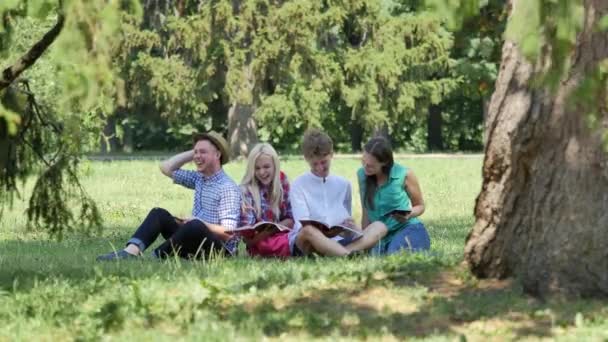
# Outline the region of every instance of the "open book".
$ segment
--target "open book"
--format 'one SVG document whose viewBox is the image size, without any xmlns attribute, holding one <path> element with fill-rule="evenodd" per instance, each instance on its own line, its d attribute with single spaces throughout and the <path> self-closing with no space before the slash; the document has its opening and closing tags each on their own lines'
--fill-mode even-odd
<svg viewBox="0 0 608 342">
<path fill-rule="evenodd" d="M 407 209 L 392 209 L 381 216 L 386 217 L 392 216 L 396 214 L 401 215 L 407 215 L 411 213 L 411 210 Z"/>
<path fill-rule="evenodd" d="M 266 221 L 261 221 L 252 226 L 245 226 L 232 229 L 231 232 L 258 231 L 256 232 L 269 231 L 277 233 L 285 231 L 289 231 L 292 229 L 274 222 Z"/>
<path fill-rule="evenodd" d="M 301 226 L 311 225 L 318 229 L 327 237 L 332 238 L 339 235 L 343 237 L 351 237 L 357 239 L 363 236 L 363 233 L 360 231 L 347 226 L 338 224 L 330 226 L 329 224 L 317 220 L 307 219 L 305 220 L 300 220 Z"/>
</svg>

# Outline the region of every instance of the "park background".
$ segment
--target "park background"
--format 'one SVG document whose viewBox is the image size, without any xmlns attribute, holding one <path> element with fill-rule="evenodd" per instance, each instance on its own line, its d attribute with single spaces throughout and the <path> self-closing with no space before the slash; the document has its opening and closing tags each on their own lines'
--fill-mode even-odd
<svg viewBox="0 0 608 342">
<path fill-rule="evenodd" d="M 142 1 L 138 11 L 121 10 L 119 18 L 111 18 L 121 28 L 111 39 L 107 58 L 111 61 L 109 71 L 98 66 L 92 77 L 105 77 L 109 89 L 87 89 L 95 84 L 74 78 L 67 87 L 56 75 L 72 67 L 84 67 L 70 59 L 70 45 L 79 37 L 59 36 L 55 48 L 33 65 L 25 74 L 32 92 L 45 114 L 65 123 L 78 114 L 79 126 L 71 128 L 85 152 L 135 152 L 153 150 L 179 150 L 190 146 L 192 132 L 216 130 L 228 137 L 235 155 L 244 154 L 257 140 L 271 142 L 281 152 L 299 153 L 301 134 L 310 126 L 322 127 L 332 136 L 339 152 L 359 152 L 364 141 L 379 133 L 389 136 L 396 150 L 416 152 L 437 151 L 481 151 L 483 118 L 496 79 L 506 15 L 502 1 L 491 2 L 456 32 L 450 32 L 438 17 L 430 14 L 419 1 L 256 2 L 204 1 L 149 1 Z M 55 15 L 16 19 L 5 61 L 15 61 L 56 24 Z M 88 100 L 95 104 L 85 112 L 74 113 L 78 108 L 68 101 L 86 90 L 97 91 L 99 96 Z"/>
<path fill-rule="evenodd" d="M 158 0 L 91 1 L 7 0 L 0 2 L 0 206 L 0 340 L 85 340 L 130 339 L 246 340 L 275 339 L 375 340 L 606 339 L 608 313 L 602 300 L 608 292 L 605 271 L 606 153 L 605 118 L 606 70 L 599 66 L 607 51 L 600 42 L 608 21 L 598 19 L 608 12 L 598 0 L 461 1 L 419 0 L 236 1 Z M 256 141 L 269 141 L 281 152 L 283 167 L 291 179 L 307 170 L 298 150 L 303 131 L 318 126 L 333 136 L 338 154 L 332 172 L 347 177 L 354 186 L 354 216 L 361 218 L 355 175 L 363 142 L 380 133 L 392 141 L 399 162 L 412 168 L 418 175 L 428 208 L 423 217 L 433 241 L 431 253 L 345 259 L 253 260 L 246 258 L 158 262 L 146 257 L 131 263 L 98 264 L 93 257 L 121 245 L 150 208 L 158 205 L 187 216 L 192 193 L 173 185 L 158 172 L 158 157 L 190 148 L 193 132 L 215 130 L 227 136 L 235 160 L 226 169 L 237 182 L 245 171 L 243 157 Z M 570 103 L 555 95 L 574 94 Z"/>
</svg>

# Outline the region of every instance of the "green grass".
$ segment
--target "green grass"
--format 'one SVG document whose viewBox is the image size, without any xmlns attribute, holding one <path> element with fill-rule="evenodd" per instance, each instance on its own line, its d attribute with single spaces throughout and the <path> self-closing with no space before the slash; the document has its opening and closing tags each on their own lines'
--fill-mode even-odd
<svg viewBox="0 0 608 342">
<path fill-rule="evenodd" d="M 214 259 L 207 262 L 172 260 L 160 263 L 149 258 L 117 263 L 96 263 L 95 257 L 114 248 L 120 248 L 151 207 L 164 207 L 177 215 L 189 215 L 193 192 L 174 185 L 158 171 L 157 161 L 89 162 L 83 166 L 83 181 L 88 192 L 97 200 L 104 217 L 104 229 L 93 237 L 71 232 L 61 241 L 50 240 L 45 233 L 25 230 L 24 201 L 16 201 L 14 208 L 4 212 L 0 225 L 0 340 L 174 340 L 300 340 L 304 339 L 339 340 L 365 339 L 382 340 L 422 339 L 439 341 L 466 338 L 471 340 L 518 339 L 604 340 L 608 338 L 608 312 L 603 302 L 589 300 L 567 301 L 553 300 L 542 302 L 524 295 L 517 281 L 479 281 L 470 276 L 461 264 L 464 240 L 473 222 L 473 204 L 480 187 L 481 158 L 413 158 L 400 161 L 413 169 L 420 180 L 427 206 L 423 219 L 432 237 L 432 252 L 427 254 L 399 254 L 384 258 L 362 257 L 351 259 L 312 258 L 285 261 L 249 259 L 243 256 L 232 259 Z M 353 186 L 353 207 L 356 218 L 360 217 L 360 203 L 354 173 L 360 161 L 346 158 L 334 160 L 332 172 L 349 178 Z M 299 158 L 287 158 L 282 167 L 292 180 L 307 168 Z M 229 164 L 226 169 L 235 180 L 240 180 L 245 165 L 241 162 Z"/>
</svg>

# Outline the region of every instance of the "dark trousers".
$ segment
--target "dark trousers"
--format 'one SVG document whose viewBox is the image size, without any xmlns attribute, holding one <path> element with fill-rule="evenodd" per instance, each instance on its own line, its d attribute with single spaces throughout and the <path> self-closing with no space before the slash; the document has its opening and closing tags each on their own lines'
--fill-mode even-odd
<svg viewBox="0 0 608 342">
<path fill-rule="evenodd" d="M 161 234 L 165 240 L 161 245 L 154 250 L 153 254 L 158 257 L 164 258 L 176 255 L 183 258 L 195 258 L 208 257 L 212 254 L 230 255 L 226 250 L 222 241 L 213 233 L 209 229 L 204 223 L 198 220 L 193 220 L 186 223 L 181 223 L 165 209 L 159 208 L 154 208 L 148 214 L 127 244 L 135 244 L 143 251 L 153 243 Z"/>
</svg>

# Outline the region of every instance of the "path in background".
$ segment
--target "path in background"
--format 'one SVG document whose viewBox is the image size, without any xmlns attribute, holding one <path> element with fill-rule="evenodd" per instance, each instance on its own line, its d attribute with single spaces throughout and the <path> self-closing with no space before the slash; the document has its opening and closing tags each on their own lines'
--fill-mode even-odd
<svg viewBox="0 0 608 342">
<path fill-rule="evenodd" d="M 175 152 L 174 154 L 169 153 L 163 154 L 101 154 L 95 154 L 87 155 L 86 158 L 93 161 L 108 161 L 131 160 L 164 160 L 179 152 Z M 430 159 L 437 158 L 451 158 L 474 159 L 481 159 L 484 155 L 481 153 L 426 153 L 422 154 L 408 153 L 398 153 L 394 155 L 394 159 L 403 159 L 426 158 Z M 335 159 L 359 159 L 361 155 L 359 154 L 335 154 Z M 284 156 L 281 156 L 281 159 L 302 159 L 302 156 L 298 155 L 288 155 Z M 237 160 L 243 159 L 241 156 Z"/>
</svg>

